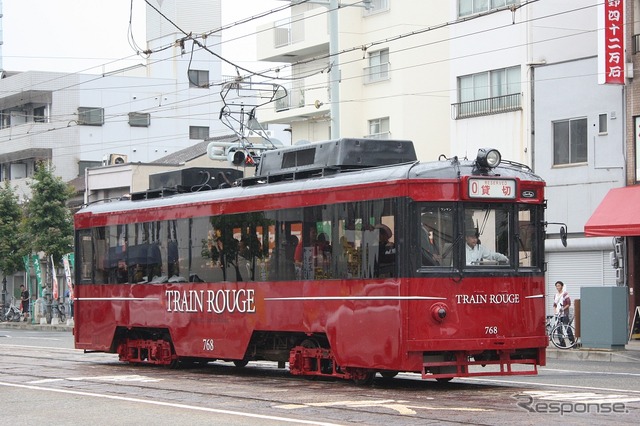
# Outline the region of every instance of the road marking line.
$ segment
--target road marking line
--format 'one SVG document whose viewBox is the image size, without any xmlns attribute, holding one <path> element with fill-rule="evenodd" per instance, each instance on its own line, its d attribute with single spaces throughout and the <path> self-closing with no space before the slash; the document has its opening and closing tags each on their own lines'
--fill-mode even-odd
<svg viewBox="0 0 640 426">
<path fill-rule="evenodd" d="M 605 391 L 623 393 L 629 393 L 640 394 L 640 390 L 623 390 L 611 388 L 603 388 L 587 386 L 570 385 L 562 384 L 552 384 L 546 383 L 530 382 L 510 380 L 502 380 L 479 378 L 468 378 L 459 378 L 460 382 L 461 381 L 486 382 L 495 383 L 523 385 L 536 386 L 551 387 L 562 388 L 579 389 L 601 391 Z"/>
<path fill-rule="evenodd" d="M 94 397 L 129 402 L 135 402 L 145 404 L 177 408 L 236 416 L 276 421 L 290 423 L 305 424 L 323 426 L 339 426 L 339 424 L 300 419 L 296 419 L 274 416 L 264 415 L 203 407 L 194 406 L 183 404 L 171 403 L 134 398 L 111 395 L 106 395 L 89 392 L 41 387 L 37 386 L 0 382 L 0 386 L 10 387 L 67 394 Z"/>
<path fill-rule="evenodd" d="M 418 413 L 413 409 L 420 410 L 443 411 L 487 412 L 494 410 L 480 408 L 458 407 L 443 407 L 417 406 L 405 405 L 409 401 L 395 400 L 365 400 L 359 401 L 342 401 L 315 403 L 289 404 L 279 405 L 273 406 L 276 408 L 290 410 L 313 407 L 337 407 L 341 406 L 353 408 L 384 408 L 396 411 L 402 415 L 415 415 Z M 434 398 L 428 396 L 428 399 L 433 400 Z"/>
</svg>

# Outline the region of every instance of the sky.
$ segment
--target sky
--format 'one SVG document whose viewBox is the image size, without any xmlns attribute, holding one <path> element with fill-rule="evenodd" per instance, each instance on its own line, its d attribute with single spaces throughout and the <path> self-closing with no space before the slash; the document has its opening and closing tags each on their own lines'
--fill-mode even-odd
<svg viewBox="0 0 640 426">
<path fill-rule="evenodd" d="M 96 73 L 123 68 L 142 62 L 128 42 L 128 32 L 131 4 L 131 0 L 0 0 L 2 4 L 2 32 L 3 36 L 2 55 L 2 69 L 9 71 L 26 71 L 30 70 L 47 71 Z M 270 0 L 222 0 L 222 16 L 223 24 L 231 23 L 284 5 L 284 1 Z M 256 54 L 254 38 L 247 37 L 242 40 L 223 43 L 222 52 L 223 56 L 239 64 L 253 64 Z M 145 40 L 144 0 L 133 0 L 133 13 L 132 26 L 135 39 L 142 47 Z M 262 23 L 277 20 L 280 15 L 265 18 L 235 27 L 223 33 L 223 40 L 229 40 L 254 31 Z"/>
</svg>

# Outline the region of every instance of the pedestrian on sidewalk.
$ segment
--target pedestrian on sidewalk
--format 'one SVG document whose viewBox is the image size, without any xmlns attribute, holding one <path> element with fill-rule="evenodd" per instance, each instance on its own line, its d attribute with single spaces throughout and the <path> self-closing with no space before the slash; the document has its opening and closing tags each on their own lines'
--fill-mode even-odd
<svg viewBox="0 0 640 426">
<path fill-rule="evenodd" d="M 557 315 L 558 319 L 562 324 L 569 325 L 570 321 L 570 310 L 571 300 L 568 292 L 565 290 L 563 281 L 557 281 L 555 285 L 557 292 L 554 298 L 554 302 L 553 306 Z M 569 326 L 567 329 L 569 339 L 572 345 L 573 345 L 575 341 L 575 337 L 573 334 L 572 330 Z M 561 340 L 561 343 L 564 347 L 564 342 L 565 341 Z"/>
<path fill-rule="evenodd" d="M 29 292 L 25 287 L 25 286 L 21 284 L 20 286 L 21 294 L 21 305 L 23 316 L 25 322 L 28 321 L 29 316 L 30 302 L 30 297 Z"/>
</svg>

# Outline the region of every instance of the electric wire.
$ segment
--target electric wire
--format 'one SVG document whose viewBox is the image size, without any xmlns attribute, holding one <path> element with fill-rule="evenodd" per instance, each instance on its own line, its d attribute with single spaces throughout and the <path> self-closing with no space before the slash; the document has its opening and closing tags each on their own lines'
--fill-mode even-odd
<svg viewBox="0 0 640 426">
<path fill-rule="evenodd" d="M 428 31 L 433 31 L 437 27 L 430 27 L 417 31 L 415 31 L 390 38 L 369 43 L 369 45 L 367 48 L 377 45 L 397 40 Z M 351 52 L 357 49 L 362 49 L 362 46 L 358 47 L 354 47 L 350 49 L 345 49 L 338 54 L 341 54 Z M 307 60 L 298 62 L 291 64 L 291 66 L 302 64 L 309 62 L 308 58 Z M 321 58 L 328 58 L 332 55 L 324 55 L 324 56 L 312 58 L 312 60 L 317 60 Z M 527 4 L 535 2 L 540 0 L 530 0 L 530 1 L 523 3 L 521 7 Z M 254 75 L 258 75 L 265 74 L 262 72 L 253 74 Z M 560 13 L 569 13 L 575 10 L 566 11 Z M 411 48 L 421 47 L 420 46 L 411 47 L 402 50 L 407 50 Z M 50 129 L 42 132 L 47 132 L 56 129 Z M 345 102 L 353 102 L 353 100 L 345 100 Z M 346 77 L 349 78 L 358 78 L 358 75 L 353 77 Z M 546 17 L 540 17 L 535 19 L 542 19 Z M 496 13 L 496 11 L 490 11 L 490 13 Z M 78 85 L 86 83 L 86 82 L 76 84 Z M 488 31 L 492 29 L 481 31 L 483 32 Z M 459 37 L 468 36 L 468 34 Z M 392 95 L 395 96 L 403 96 L 401 95 Z M 578 8 L 577 10 L 584 8 Z M 278 70 L 281 68 L 275 68 Z M 302 79 L 303 77 L 297 78 Z M 243 69 L 242 67 L 238 69 Z M 167 118 L 166 116 L 162 118 Z M 181 30 L 183 33 L 185 32 Z"/>
</svg>

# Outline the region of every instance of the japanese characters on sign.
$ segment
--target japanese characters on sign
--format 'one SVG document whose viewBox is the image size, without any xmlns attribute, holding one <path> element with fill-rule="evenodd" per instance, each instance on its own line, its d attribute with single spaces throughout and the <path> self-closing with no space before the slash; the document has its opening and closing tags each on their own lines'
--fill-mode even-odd
<svg viewBox="0 0 640 426">
<path fill-rule="evenodd" d="M 468 194 L 470 198 L 482 198 L 505 199 L 514 199 L 516 196 L 516 184 L 515 180 L 509 179 L 495 179 L 473 178 L 468 179 Z"/>
<path fill-rule="evenodd" d="M 600 78 L 600 83 L 611 84 L 624 84 L 625 72 L 624 47 L 624 0 L 605 0 L 603 5 L 604 9 L 604 32 L 603 49 L 599 53 L 601 56 L 600 62 L 604 62 L 604 78 Z"/>
</svg>

